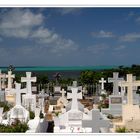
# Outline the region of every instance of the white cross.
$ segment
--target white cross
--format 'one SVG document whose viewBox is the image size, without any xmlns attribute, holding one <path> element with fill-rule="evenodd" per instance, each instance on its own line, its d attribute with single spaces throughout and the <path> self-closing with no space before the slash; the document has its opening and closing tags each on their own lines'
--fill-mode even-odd
<svg viewBox="0 0 140 140">
<path fill-rule="evenodd" d="M 65 96 L 66 91 L 63 89 L 59 92 L 62 93 L 62 98 L 66 97 Z"/>
<path fill-rule="evenodd" d="M 21 84 L 17 83 L 15 83 L 15 89 L 11 89 L 15 92 L 13 93 L 16 93 L 16 105 L 21 105 L 21 93 L 26 93 L 26 89 L 21 89 Z"/>
<path fill-rule="evenodd" d="M 82 93 L 80 93 L 82 92 L 78 93 L 78 88 L 71 87 L 73 88 L 71 88 L 72 92 L 73 93 L 68 93 L 67 98 L 68 99 L 72 99 L 72 105 L 71 110 L 78 110 L 78 103 L 77 99 L 82 99 Z"/>
<path fill-rule="evenodd" d="M 128 91 L 127 89 L 127 100 L 128 100 L 127 104 L 132 105 L 133 103 L 133 87 L 136 86 L 136 87 L 140 86 L 140 79 L 139 81 L 135 81 L 133 78 L 132 74 L 127 74 L 127 79 L 128 80 L 119 82 L 119 86 L 121 86 L 121 85 L 125 87 L 127 87 Z"/>
<path fill-rule="evenodd" d="M 118 86 L 118 82 L 125 80 L 122 78 L 118 78 L 119 73 L 117 72 L 113 72 L 113 78 L 108 78 L 108 81 L 109 83 L 113 83 L 113 93 L 114 95 L 118 95 L 119 93 Z"/>
<path fill-rule="evenodd" d="M 6 78 L 8 78 L 8 87 L 6 88 L 6 92 L 9 92 L 7 93 L 11 92 L 12 88 L 12 87 L 13 78 L 15 78 L 15 74 L 14 73 L 13 75 L 11 70 L 7 72 L 9 73 L 6 75 Z"/>
<path fill-rule="evenodd" d="M 21 77 L 21 82 L 26 82 L 27 86 L 27 94 L 30 95 L 32 94 L 31 83 L 32 82 L 36 82 L 36 77 L 31 77 L 31 72 L 26 72 L 26 77 Z"/>
<path fill-rule="evenodd" d="M 5 86 L 3 86 L 5 82 L 6 75 L 1 73 L 1 69 L 0 72 L 0 90 Z"/>
<path fill-rule="evenodd" d="M 105 81 L 104 78 L 101 78 L 101 80 L 99 80 L 99 83 L 101 83 L 101 90 L 104 90 L 104 83 L 106 83 L 106 79 Z"/>
</svg>

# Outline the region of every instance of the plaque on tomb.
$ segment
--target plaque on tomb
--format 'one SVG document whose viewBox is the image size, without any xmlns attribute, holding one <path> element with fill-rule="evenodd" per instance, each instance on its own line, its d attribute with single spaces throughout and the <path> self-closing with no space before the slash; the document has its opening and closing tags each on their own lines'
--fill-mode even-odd
<svg viewBox="0 0 140 140">
<path fill-rule="evenodd" d="M 60 92 L 61 91 L 61 87 L 54 87 L 54 92 Z"/>
<path fill-rule="evenodd" d="M 82 112 L 69 112 L 68 115 L 69 122 L 70 121 L 78 120 L 76 121 L 81 120 L 82 120 L 83 116 Z"/>
<path fill-rule="evenodd" d="M 120 97 L 111 97 L 111 104 L 122 104 L 122 98 Z"/>
</svg>

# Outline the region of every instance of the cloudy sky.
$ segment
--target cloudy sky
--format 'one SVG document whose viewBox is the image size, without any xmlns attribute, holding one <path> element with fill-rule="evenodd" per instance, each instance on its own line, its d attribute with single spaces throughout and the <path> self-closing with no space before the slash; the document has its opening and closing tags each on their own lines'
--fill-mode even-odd
<svg viewBox="0 0 140 140">
<path fill-rule="evenodd" d="M 139 64 L 140 60 L 140 8 L 0 8 L 0 66 L 6 66 L 10 64 L 17 66 L 82 66 L 105 65 L 124 65 Z"/>
</svg>

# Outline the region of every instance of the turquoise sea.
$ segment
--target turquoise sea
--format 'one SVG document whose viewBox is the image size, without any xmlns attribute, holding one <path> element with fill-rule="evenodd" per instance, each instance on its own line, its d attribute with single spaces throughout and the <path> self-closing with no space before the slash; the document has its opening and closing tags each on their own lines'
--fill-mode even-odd
<svg viewBox="0 0 140 140">
<path fill-rule="evenodd" d="M 76 71 L 91 70 L 105 70 L 109 69 L 118 68 L 118 66 L 80 66 L 62 67 L 59 66 L 55 67 L 45 67 L 41 66 L 43 67 L 34 66 L 30 67 L 31 66 L 27 66 L 25 67 L 15 67 L 15 70 L 13 71 L 22 71 L 20 72 L 25 71 Z M 7 67 L 0 67 L 1 70 L 3 71 L 7 71 Z"/>
</svg>

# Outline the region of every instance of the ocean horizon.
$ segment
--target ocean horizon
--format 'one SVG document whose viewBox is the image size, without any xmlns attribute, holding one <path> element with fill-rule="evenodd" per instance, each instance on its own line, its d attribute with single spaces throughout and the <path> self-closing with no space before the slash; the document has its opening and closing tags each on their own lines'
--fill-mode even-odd
<svg viewBox="0 0 140 140">
<path fill-rule="evenodd" d="M 112 66 L 47 66 L 49 67 L 45 66 L 18 66 L 13 68 L 15 68 L 14 71 L 74 71 L 89 70 L 102 70 L 115 69 L 119 67 L 120 66 L 114 66 L 110 65 Z M 8 67 L 0 67 L 1 70 L 3 71 L 7 71 Z"/>
</svg>

